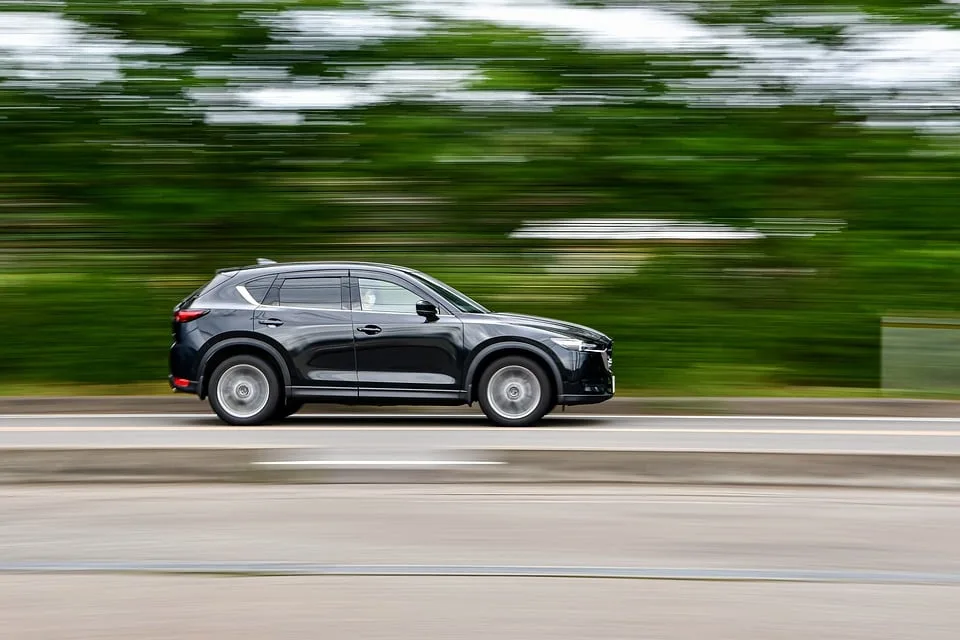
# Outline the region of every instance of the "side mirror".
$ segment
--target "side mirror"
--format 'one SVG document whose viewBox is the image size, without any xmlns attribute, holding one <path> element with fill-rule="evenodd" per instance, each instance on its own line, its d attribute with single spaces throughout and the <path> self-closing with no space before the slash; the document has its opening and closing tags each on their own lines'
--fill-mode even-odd
<svg viewBox="0 0 960 640">
<path fill-rule="evenodd" d="M 437 320 L 439 313 L 437 307 L 432 303 L 421 299 L 416 305 L 416 310 L 418 315 L 426 318 L 429 320 Z"/>
</svg>

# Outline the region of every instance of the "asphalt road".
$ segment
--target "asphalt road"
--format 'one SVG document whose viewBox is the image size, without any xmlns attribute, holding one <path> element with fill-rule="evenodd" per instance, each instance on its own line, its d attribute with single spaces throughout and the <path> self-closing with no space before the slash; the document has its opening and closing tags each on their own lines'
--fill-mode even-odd
<svg viewBox="0 0 960 640">
<path fill-rule="evenodd" d="M 681 416 L 551 415 L 537 428 L 509 429 L 492 427 L 479 415 L 345 414 L 308 414 L 295 416 L 282 424 L 258 428 L 225 426 L 209 413 L 190 414 L 90 414 L 0 415 L 0 447 L 324 447 L 345 449 L 372 448 L 389 449 L 535 447 L 543 448 L 681 450 L 901 453 L 960 454 L 960 418 L 790 417 L 738 416 Z"/>
<path fill-rule="evenodd" d="M 873 491 L 670 489 L 619 487 L 513 489 L 455 486 L 193 486 L 0 487 L 0 620 L 4 638 L 203 639 L 215 637 L 393 639 L 514 637 L 528 639 L 637 638 L 678 639 L 955 639 L 960 629 L 960 550 L 960 495 L 949 493 Z M 264 563 L 295 573 L 340 575 L 263 576 Z"/>
</svg>

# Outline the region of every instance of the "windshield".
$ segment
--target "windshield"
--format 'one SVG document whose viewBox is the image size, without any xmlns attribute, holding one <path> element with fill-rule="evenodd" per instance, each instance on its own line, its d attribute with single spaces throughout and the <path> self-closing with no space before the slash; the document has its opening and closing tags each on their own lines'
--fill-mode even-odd
<svg viewBox="0 0 960 640">
<path fill-rule="evenodd" d="M 489 313 L 489 310 L 458 291 L 439 281 L 423 274 L 416 272 L 409 271 L 408 274 L 418 280 L 445 300 L 462 312 L 469 313 Z"/>
</svg>

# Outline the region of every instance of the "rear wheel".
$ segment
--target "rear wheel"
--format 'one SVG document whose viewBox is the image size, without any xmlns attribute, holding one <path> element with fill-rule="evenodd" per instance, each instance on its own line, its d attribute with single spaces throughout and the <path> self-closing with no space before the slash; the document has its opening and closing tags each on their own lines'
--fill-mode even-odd
<svg viewBox="0 0 960 640">
<path fill-rule="evenodd" d="M 278 378 L 273 368 L 260 358 L 252 355 L 240 355 L 229 358 L 216 367 L 211 377 L 209 399 L 210 405 L 218 416 L 225 422 L 232 425 L 257 425 L 265 423 L 274 415 L 281 400 L 281 390 Z"/>
<path fill-rule="evenodd" d="M 550 382 L 544 369 L 532 359 L 521 356 L 508 356 L 495 361 L 486 369 L 481 377 L 479 387 L 479 400 L 482 410 L 491 421 L 500 426 L 513 426 L 520 427 L 532 425 L 541 419 L 550 409 L 554 403 Z"/>
</svg>

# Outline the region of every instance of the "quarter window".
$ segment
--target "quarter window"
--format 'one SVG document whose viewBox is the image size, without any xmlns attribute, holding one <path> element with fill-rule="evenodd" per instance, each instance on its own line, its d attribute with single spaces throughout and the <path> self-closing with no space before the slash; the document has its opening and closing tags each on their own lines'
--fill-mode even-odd
<svg viewBox="0 0 960 640">
<path fill-rule="evenodd" d="M 339 277 L 312 277 L 310 278 L 302 278 L 286 279 L 281 286 L 279 292 L 279 305 L 329 309 L 341 309 L 341 283 Z"/>
<path fill-rule="evenodd" d="M 262 303 L 273 282 L 277 276 L 270 275 L 251 280 L 241 285 L 246 291 L 258 304 Z"/>
<path fill-rule="evenodd" d="M 424 298 L 397 284 L 383 280 L 359 278 L 359 284 L 361 303 L 361 309 L 365 311 L 378 311 L 408 313 L 416 314 L 416 303 Z"/>
</svg>

